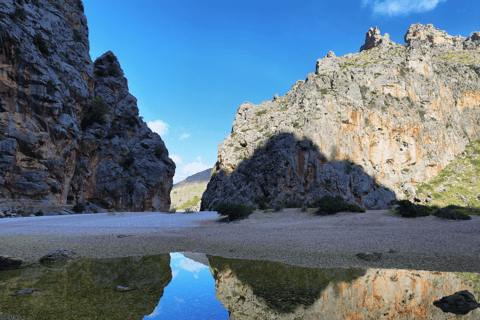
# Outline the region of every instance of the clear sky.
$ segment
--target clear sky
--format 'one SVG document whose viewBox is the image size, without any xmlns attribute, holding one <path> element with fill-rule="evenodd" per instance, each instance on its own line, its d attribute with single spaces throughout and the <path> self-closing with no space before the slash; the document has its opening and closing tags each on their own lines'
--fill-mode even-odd
<svg viewBox="0 0 480 320">
<path fill-rule="evenodd" d="M 117 56 L 128 80 L 130 91 L 138 100 L 140 114 L 153 130 L 160 134 L 177 166 L 174 182 L 178 182 L 195 173 L 213 166 L 217 160 L 218 146 L 230 132 L 237 109 L 245 100 L 256 104 L 273 98 L 274 94 L 284 95 L 298 79 L 304 80 L 309 73 L 315 71 L 316 59 L 323 58 L 330 49 L 338 56 L 358 52 L 370 27 L 378 26 L 382 34 L 389 33 L 393 42 L 404 44 L 404 35 L 412 23 L 431 24 L 453 36 L 460 35 L 465 37 L 480 29 L 480 2 L 476 0 L 353 0 L 313 1 L 210 0 L 83 0 L 90 32 L 91 56 L 93 61 L 109 49 Z"/>
</svg>

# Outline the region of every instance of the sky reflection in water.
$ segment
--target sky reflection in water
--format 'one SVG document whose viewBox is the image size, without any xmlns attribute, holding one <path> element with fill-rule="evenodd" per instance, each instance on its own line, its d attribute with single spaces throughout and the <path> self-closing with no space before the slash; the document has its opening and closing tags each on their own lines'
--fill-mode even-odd
<svg viewBox="0 0 480 320">
<path fill-rule="evenodd" d="M 172 280 L 169 285 L 165 288 L 164 293 L 153 313 L 145 317 L 144 320 L 161 319 L 229 319 L 228 312 L 215 297 L 215 281 L 210 271 L 208 266 L 185 257 L 182 253 L 170 253 L 171 258 Z"/>
</svg>

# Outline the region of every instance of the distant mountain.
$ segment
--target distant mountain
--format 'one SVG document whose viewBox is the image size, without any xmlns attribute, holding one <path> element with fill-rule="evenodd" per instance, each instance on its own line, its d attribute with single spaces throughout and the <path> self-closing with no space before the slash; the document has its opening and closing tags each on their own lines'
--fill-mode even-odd
<svg viewBox="0 0 480 320">
<path fill-rule="evenodd" d="M 188 208 L 192 209 L 194 211 L 199 211 L 200 205 L 200 200 L 210 180 L 212 168 L 210 168 L 205 170 L 188 177 L 184 180 L 174 185 L 170 195 L 171 197 L 171 208 L 175 208 L 179 211 L 182 211 Z"/>
<path fill-rule="evenodd" d="M 209 169 L 204 170 L 186 178 L 186 179 L 176 184 L 174 184 L 174 187 L 178 185 L 180 185 L 184 184 L 188 182 L 209 182 L 210 180 L 211 172 L 213 168 L 209 168 Z"/>
</svg>

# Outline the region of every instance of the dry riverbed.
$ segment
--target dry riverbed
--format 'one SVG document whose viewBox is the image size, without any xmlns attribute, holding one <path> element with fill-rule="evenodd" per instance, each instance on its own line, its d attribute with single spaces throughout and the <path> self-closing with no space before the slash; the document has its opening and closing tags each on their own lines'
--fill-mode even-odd
<svg viewBox="0 0 480 320">
<path fill-rule="evenodd" d="M 331 216 L 314 216 L 311 211 L 304 213 L 297 209 L 284 209 L 280 212 L 256 211 L 247 219 L 237 222 L 225 223 L 216 212 L 204 212 L 189 214 L 178 213 L 174 214 L 146 212 L 142 213 L 118 213 L 113 216 L 106 213 L 83 215 L 5 219 L 0 219 L 0 254 L 18 257 L 28 264 L 37 262 L 40 257 L 56 249 L 63 248 L 73 250 L 81 257 L 96 258 L 119 257 L 185 251 L 206 253 L 231 258 L 256 259 L 276 261 L 302 266 L 323 268 L 352 266 L 445 271 L 480 272 L 480 217 L 474 216 L 469 221 L 450 221 L 431 216 L 412 219 L 403 218 L 386 210 L 368 211 L 364 213 L 341 213 Z M 357 253 L 381 253 L 380 259 L 369 261 L 359 259 Z"/>
</svg>

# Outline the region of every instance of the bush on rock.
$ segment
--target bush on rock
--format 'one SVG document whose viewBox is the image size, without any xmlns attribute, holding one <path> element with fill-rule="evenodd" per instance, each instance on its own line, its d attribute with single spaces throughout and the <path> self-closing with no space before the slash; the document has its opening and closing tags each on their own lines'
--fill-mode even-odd
<svg viewBox="0 0 480 320">
<path fill-rule="evenodd" d="M 218 204 L 213 210 L 218 212 L 221 216 L 227 216 L 229 221 L 244 219 L 248 217 L 253 212 L 253 208 L 247 205 L 243 204 L 223 203 Z"/>
<path fill-rule="evenodd" d="M 428 208 L 424 206 L 415 204 L 407 200 L 399 200 L 396 202 L 398 205 L 398 209 L 397 207 L 398 212 L 402 217 L 413 218 L 418 217 L 422 217 L 430 215 L 430 212 Z"/>
<path fill-rule="evenodd" d="M 344 211 L 357 212 L 365 212 L 365 209 L 355 204 L 346 203 L 342 196 L 325 196 L 313 202 L 312 207 L 318 208 L 315 214 L 322 215 L 329 215 Z"/>
</svg>

